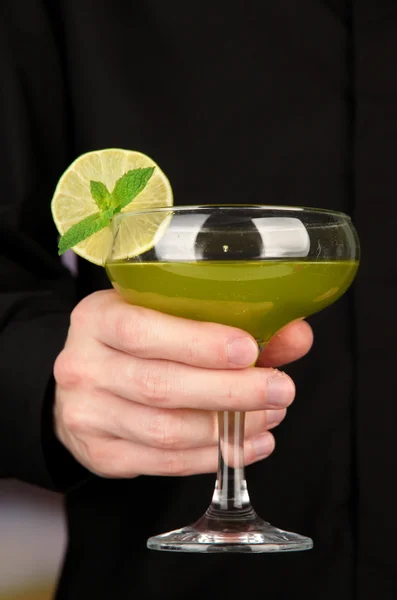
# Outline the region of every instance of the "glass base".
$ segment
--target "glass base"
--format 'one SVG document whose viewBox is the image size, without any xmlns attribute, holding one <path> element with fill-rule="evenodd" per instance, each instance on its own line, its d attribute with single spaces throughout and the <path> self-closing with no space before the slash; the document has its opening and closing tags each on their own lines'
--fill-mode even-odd
<svg viewBox="0 0 397 600">
<path fill-rule="evenodd" d="M 193 525 L 149 538 L 146 546 L 153 550 L 196 553 L 267 553 L 310 550 L 314 545 L 310 538 L 297 534 L 279 529 L 262 520 L 256 515 L 245 522 L 222 521 L 215 522 L 206 515 Z"/>
</svg>

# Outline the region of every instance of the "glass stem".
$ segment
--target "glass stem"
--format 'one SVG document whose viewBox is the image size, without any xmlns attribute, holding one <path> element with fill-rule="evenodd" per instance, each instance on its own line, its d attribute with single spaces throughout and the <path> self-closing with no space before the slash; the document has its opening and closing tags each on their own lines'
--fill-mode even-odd
<svg viewBox="0 0 397 600">
<path fill-rule="evenodd" d="M 206 514 L 207 518 L 218 520 L 251 519 L 256 515 L 251 505 L 244 472 L 244 435 L 245 413 L 241 412 L 222 412 L 218 414 L 219 438 L 219 458 L 216 484 L 211 504 Z"/>
</svg>

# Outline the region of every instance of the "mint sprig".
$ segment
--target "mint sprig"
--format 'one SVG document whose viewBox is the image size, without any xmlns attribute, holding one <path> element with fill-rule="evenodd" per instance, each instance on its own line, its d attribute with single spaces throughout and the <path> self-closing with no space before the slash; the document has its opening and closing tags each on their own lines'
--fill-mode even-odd
<svg viewBox="0 0 397 600">
<path fill-rule="evenodd" d="M 146 186 L 154 172 L 154 167 L 131 169 L 117 180 L 112 193 L 107 189 L 106 185 L 99 181 L 90 181 L 90 191 L 93 198 L 99 209 L 99 212 L 94 213 L 70 227 L 60 239 L 58 245 L 58 254 L 61 255 L 68 250 L 97 232 L 110 225 L 113 216 L 129 205 Z"/>
</svg>

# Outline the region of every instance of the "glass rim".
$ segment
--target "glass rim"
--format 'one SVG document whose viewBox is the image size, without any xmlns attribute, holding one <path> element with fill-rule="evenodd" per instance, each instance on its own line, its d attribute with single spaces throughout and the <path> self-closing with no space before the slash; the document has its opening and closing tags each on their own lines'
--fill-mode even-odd
<svg viewBox="0 0 397 600">
<path fill-rule="evenodd" d="M 180 212 L 185 212 L 202 211 L 210 209 L 214 211 L 243 209 L 271 211 L 304 213 L 309 214 L 320 214 L 342 218 L 351 222 L 351 217 L 344 212 L 327 209 L 307 207 L 303 206 L 275 205 L 239 204 L 208 204 L 206 205 L 176 205 L 153 208 L 145 208 L 134 210 L 124 211 L 114 215 L 113 219 L 120 219 L 129 216 L 155 213 Z"/>
</svg>

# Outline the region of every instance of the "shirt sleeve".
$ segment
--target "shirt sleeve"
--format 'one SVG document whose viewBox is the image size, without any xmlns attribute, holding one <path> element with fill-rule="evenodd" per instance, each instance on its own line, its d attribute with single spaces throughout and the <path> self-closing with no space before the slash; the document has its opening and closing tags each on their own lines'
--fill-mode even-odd
<svg viewBox="0 0 397 600">
<path fill-rule="evenodd" d="M 68 122 L 67 94 L 53 26 L 50 16 L 39 10 L 19 11 L 14 3 L 5 1 L 1 6 L 0 31 L 0 68 L 2 82 L 0 96 L 0 352 L 0 476 L 15 478 L 50 489 L 62 490 L 89 475 L 55 438 L 52 425 L 53 379 L 53 364 L 66 339 L 70 313 L 76 303 L 75 279 L 57 257 L 57 233 L 51 217 L 50 203 L 56 181 L 68 163 L 71 144 Z"/>
</svg>

